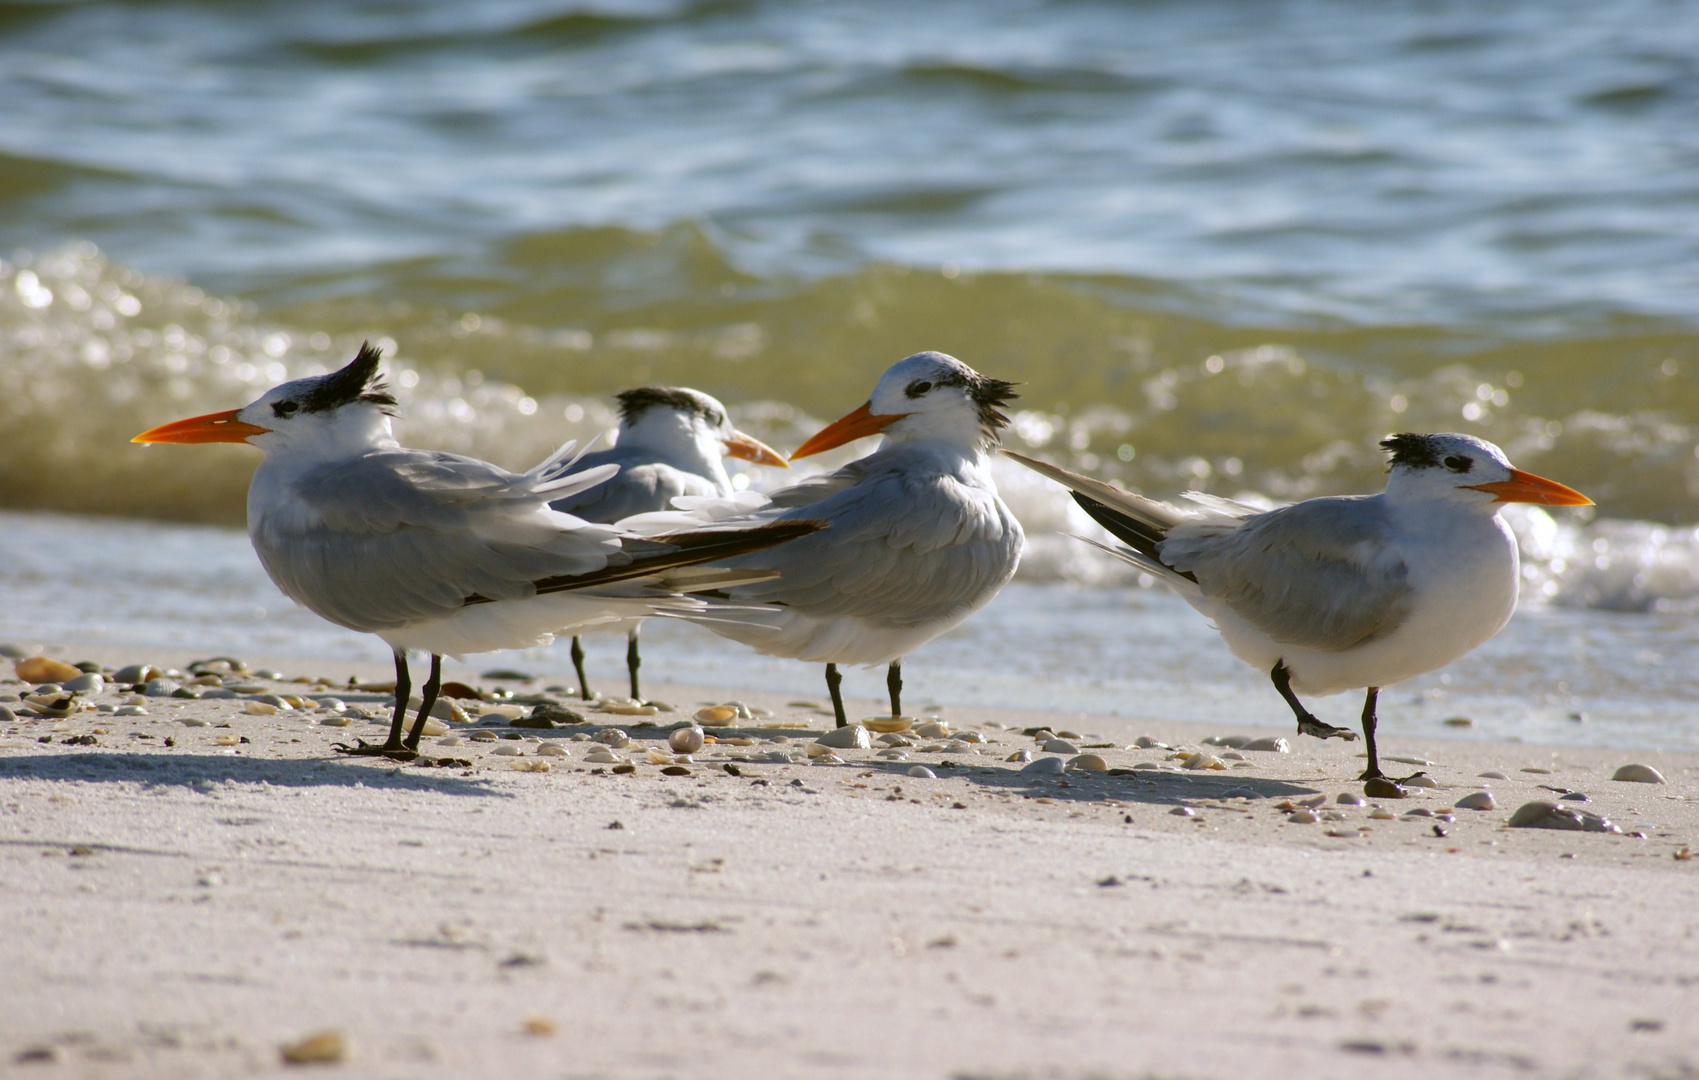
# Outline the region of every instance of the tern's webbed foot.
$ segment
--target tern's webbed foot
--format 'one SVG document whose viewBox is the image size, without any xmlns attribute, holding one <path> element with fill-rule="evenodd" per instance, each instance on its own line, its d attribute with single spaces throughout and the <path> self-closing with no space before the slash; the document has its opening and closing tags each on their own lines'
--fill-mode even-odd
<svg viewBox="0 0 1699 1080">
<path fill-rule="evenodd" d="M 1327 724 L 1311 716 L 1298 720 L 1298 732 L 1322 739 L 1335 738 L 1340 738 L 1346 741 L 1354 741 L 1357 737 L 1356 733 L 1347 729 Z"/>
<path fill-rule="evenodd" d="M 357 738 L 355 745 L 337 743 L 333 746 L 339 753 L 356 756 L 381 756 L 397 761 L 411 761 L 419 756 L 416 750 L 407 749 L 403 746 L 393 746 L 386 744 L 371 744 Z"/>
</svg>

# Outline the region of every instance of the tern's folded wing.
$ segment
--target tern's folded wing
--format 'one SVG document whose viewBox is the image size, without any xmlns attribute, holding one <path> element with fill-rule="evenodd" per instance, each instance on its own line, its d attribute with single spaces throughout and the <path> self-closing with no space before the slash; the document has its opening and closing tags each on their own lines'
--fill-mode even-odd
<svg viewBox="0 0 1699 1080">
<path fill-rule="evenodd" d="M 1325 651 L 1345 650 L 1391 632 L 1408 616 L 1412 597 L 1407 566 L 1391 546 L 1391 530 L 1380 501 L 1372 496 L 1316 499 L 1249 517 L 1230 525 L 1221 521 L 1176 526 L 1159 547 L 1162 563 L 1194 576 L 1203 595 L 1218 601 L 1277 641 Z"/>
<path fill-rule="evenodd" d="M 662 463 L 626 463 L 611 459 L 605 462 L 621 466 L 618 475 L 570 497 L 553 501 L 551 505 L 554 509 L 596 522 L 614 522 L 633 515 L 672 509 L 675 496 L 713 496 L 719 494 L 712 481 Z M 603 456 L 591 455 L 586 460 Z"/>
<path fill-rule="evenodd" d="M 804 519 L 825 521 L 827 530 L 730 562 L 732 566 L 778 570 L 780 578 L 731 590 L 736 598 L 785 605 L 816 617 L 853 616 L 893 626 L 919 625 L 978 605 L 1003 585 L 1014 572 L 1024 541 L 1019 525 L 991 492 L 939 476 L 913 476 L 894 470 L 780 514 L 779 520 Z"/>
</svg>

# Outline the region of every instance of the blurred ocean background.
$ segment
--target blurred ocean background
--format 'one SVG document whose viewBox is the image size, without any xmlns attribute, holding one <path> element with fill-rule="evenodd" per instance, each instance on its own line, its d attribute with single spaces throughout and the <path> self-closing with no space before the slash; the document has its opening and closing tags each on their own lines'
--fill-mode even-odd
<svg viewBox="0 0 1699 1080">
<path fill-rule="evenodd" d="M 1699 123 L 1699 4 L 1688 0 L 1434 2 L 678 2 L 0 1 L 0 639 L 173 643 L 301 656 L 384 654 L 291 606 L 267 584 L 239 531 L 252 450 L 131 446 L 129 436 L 160 421 L 241 404 L 281 379 L 340 366 L 363 338 L 383 343 L 406 410 L 402 439 L 524 467 L 561 441 L 609 427 L 608 394 L 646 381 L 694 385 L 731 403 L 741 427 L 784 449 L 859 403 L 889 362 L 928 347 L 1025 386 L 1010 443 L 1167 498 L 1187 488 L 1276 500 L 1377 489 L 1384 467 L 1376 441 L 1392 430 L 1465 430 L 1502 444 L 1517 464 L 1588 492 L 1597 512 L 1513 513 L 1527 568 L 1523 609 L 1499 640 L 1389 698 L 1388 730 L 1438 735 L 1442 717 L 1468 711 L 1480 736 L 1699 747 Z M 1012 467 L 999 475 L 1033 542 L 1020 582 L 968 625 L 918 652 L 904 671 L 920 698 L 1289 725 L 1265 679 L 1232 660 L 1200 617 L 1065 536 L 1087 525 L 1044 483 Z M 764 660 L 686 627 L 653 627 L 648 674 L 820 693 L 813 666 Z M 592 638 L 600 684 L 622 685 L 618 644 Z M 1342 723 L 1358 706 L 1334 698 L 1321 711 Z M 564 647 L 525 660 L 565 671 Z M 851 674 L 851 688 L 872 696 L 880 680 Z"/>
</svg>

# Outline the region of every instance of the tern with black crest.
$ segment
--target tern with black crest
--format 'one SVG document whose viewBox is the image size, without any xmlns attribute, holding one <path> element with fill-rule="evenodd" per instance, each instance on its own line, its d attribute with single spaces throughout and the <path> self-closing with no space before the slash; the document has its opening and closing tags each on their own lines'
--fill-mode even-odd
<svg viewBox="0 0 1699 1080">
<path fill-rule="evenodd" d="M 1447 665 L 1499 632 L 1515 610 L 1520 576 L 1516 542 L 1497 510 L 1510 501 L 1555 506 L 1589 506 L 1592 501 L 1568 487 L 1514 468 L 1498 446 L 1464 434 L 1399 434 L 1381 442 L 1390 457 L 1386 489 L 1377 495 L 1316 498 L 1268 511 L 1199 493 L 1186 494 L 1194 508 L 1172 506 L 1010 451 L 1005 453 L 1071 490 L 1076 503 L 1127 547 L 1100 546 L 1167 584 L 1214 623 L 1234 655 L 1267 674 L 1296 717 L 1300 734 L 1355 739 L 1353 732 L 1321 722 L 1300 704 L 1297 693 L 1325 696 L 1353 689 L 1367 691 L 1361 718 L 1371 793 L 1395 794 L 1380 768 L 1375 741 L 1379 689 Z"/>
<path fill-rule="evenodd" d="M 566 475 L 605 465 L 616 465 L 620 472 L 609 480 L 551 501 L 552 508 L 594 522 L 614 522 L 632 515 L 672 509 L 675 496 L 728 497 L 734 493 L 723 459 L 727 457 L 788 469 L 786 460 L 771 448 L 732 426 L 725 405 L 710 395 L 683 387 L 641 387 L 618 393 L 621 418 L 614 447 L 587 453 L 567 468 Z M 631 699 L 641 700 L 639 636 L 642 619 L 630 619 L 597 628 L 596 633 L 624 633 L 627 638 L 627 664 Z M 579 634 L 572 637 L 571 655 L 584 701 L 592 698 L 584 666 L 585 656 Z"/>
<path fill-rule="evenodd" d="M 395 653 L 396 707 L 386 742 L 343 747 L 346 752 L 413 758 L 439 690 L 442 656 L 546 644 L 554 635 L 655 613 L 693 618 L 742 618 L 743 610 L 692 594 L 767 578 L 772 572 L 705 568 L 703 563 L 749 552 L 814 532 L 818 525 L 803 520 L 701 528 L 677 535 L 641 537 L 551 509 L 548 502 L 583 492 L 615 475 L 619 466 L 607 464 L 569 474 L 571 442 L 527 472 L 517 474 L 472 457 L 400 447 L 391 430 L 396 401 L 378 379 L 379 351 L 363 345 L 355 359 L 339 371 L 280 384 L 246 407 L 161 425 L 134 438 L 141 443 L 246 442 L 265 453 L 248 491 L 248 530 L 260 562 L 281 591 L 328 621 L 382 638 Z M 428 652 L 432 665 L 415 725 L 402 735 L 411 689 L 406 652 Z"/>
<path fill-rule="evenodd" d="M 772 610 L 739 623 L 703 623 L 710 629 L 768 654 L 824 664 L 837 725 L 847 724 L 840 688 L 839 664 L 888 665 L 887 686 L 893 716 L 901 715 L 901 662 L 907 653 L 956 626 L 993 598 L 1014 574 L 1024 545 L 1023 531 L 996 491 L 987 453 L 1009 421 L 999 408 L 1015 396 L 1010 383 L 985 377 L 957 359 L 938 352 L 921 352 L 899 361 L 883 374 L 866 403 L 814 435 L 790 456 L 793 461 L 875 434 L 885 437 L 876 451 L 837 470 L 773 493 L 768 501 L 745 491 L 733 500 L 680 499 L 684 513 L 647 515 L 624 522 L 628 527 L 677 528 L 695 521 L 819 521 L 827 528 L 789 544 L 715 565 L 776 573 L 773 579 L 723 590 L 728 597 L 762 604 Z"/>
</svg>

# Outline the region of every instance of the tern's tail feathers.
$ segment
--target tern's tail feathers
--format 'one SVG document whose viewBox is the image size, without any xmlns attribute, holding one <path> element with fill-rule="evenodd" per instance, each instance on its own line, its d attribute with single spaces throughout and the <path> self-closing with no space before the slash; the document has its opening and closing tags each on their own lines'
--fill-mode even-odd
<svg viewBox="0 0 1699 1080">
<path fill-rule="evenodd" d="M 734 530 L 709 530 L 672 534 L 647 540 L 628 540 L 626 546 L 627 561 L 584 574 L 556 576 L 535 582 L 538 594 L 584 589 L 647 578 L 659 579 L 682 568 L 730 558 L 767 548 L 817 531 L 826 526 L 821 521 L 785 520 Z M 692 591 L 719 586 L 702 582 L 702 573 L 693 576 Z M 739 583 L 729 577 L 725 584 Z"/>
<path fill-rule="evenodd" d="M 1001 452 L 1068 488 L 1076 501 L 1095 521 L 1145 559 L 1156 564 L 1163 573 L 1172 573 L 1161 561 L 1158 548 L 1171 529 L 1189 519 L 1186 511 L 1083 475 L 1007 450 Z"/>
</svg>

